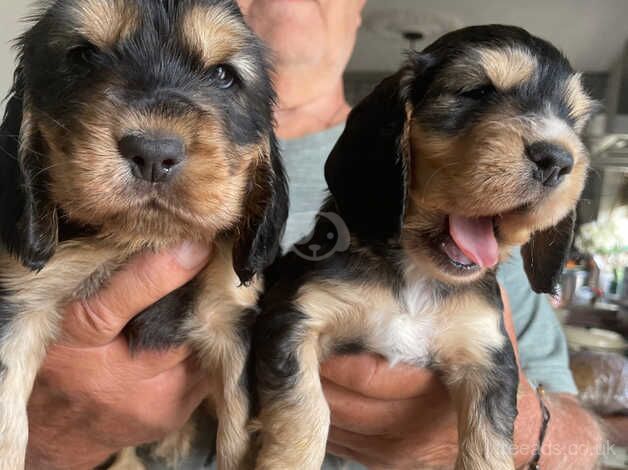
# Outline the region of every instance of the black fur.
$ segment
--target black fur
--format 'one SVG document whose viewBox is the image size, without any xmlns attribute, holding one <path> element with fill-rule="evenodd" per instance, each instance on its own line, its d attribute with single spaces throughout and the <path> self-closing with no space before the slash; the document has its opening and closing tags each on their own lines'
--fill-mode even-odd
<svg viewBox="0 0 628 470">
<path fill-rule="evenodd" d="M 419 53 L 414 53 L 414 60 L 419 60 L 423 63 L 429 63 L 429 67 L 422 72 L 427 77 L 419 87 L 414 87 L 412 91 L 412 102 L 416 108 L 426 103 L 418 116 L 421 124 L 425 128 L 455 136 L 468 126 L 482 119 L 483 115 L 504 100 L 504 96 L 488 96 L 480 101 L 468 99 L 460 95 L 455 104 L 448 100 L 447 106 L 429 105 L 430 101 L 437 99 L 442 90 L 425 85 L 431 77 L 446 69 L 452 60 L 467 57 L 472 61 L 478 48 L 528 47 L 533 52 L 538 64 L 535 77 L 524 85 L 508 92 L 507 99 L 521 111 L 531 113 L 542 112 L 548 104 L 552 106 L 552 111 L 572 125 L 574 124 L 562 88 L 564 83 L 574 72 L 568 61 L 558 49 L 548 42 L 533 36 L 521 28 L 499 25 L 486 25 L 469 27 L 447 34 Z M 458 94 L 459 90 L 447 90 L 453 95 Z"/>
<path fill-rule="evenodd" d="M 518 369 L 512 344 L 508 339 L 502 349 L 494 352 L 492 359 L 493 367 L 486 372 L 487 388 L 484 396 L 482 409 L 497 434 L 508 439 L 512 439 L 515 419 L 517 415 L 517 394 L 519 382 Z M 502 322 L 502 331 L 506 337 L 506 333 Z"/>
<path fill-rule="evenodd" d="M 287 179 L 280 158 L 276 140 L 271 139 L 270 158 L 270 166 L 256 169 L 256 174 L 251 183 L 249 190 L 249 195 L 245 204 L 244 213 L 249 214 L 243 224 L 233 249 L 234 268 L 242 283 L 250 281 L 253 275 L 262 272 L 278 255 L 280 247 L 279 243 L 282 238 L 289 209 Z"/>
<path fill-rule="evenodd" d="M 3 121 L 0 127 L 0 241 L 9 252 L 18 257 L 25 266 L 35 270 L 41 269 L 53 254 L 57 243 L 56 213 L 47 189 L 47 173 L 43 170 L 46 165 L 44 158 L 45 144 L 35 129 L 28 139 L 20 137 L 23 120 L 24 79 L 20 68 L 17 69 L 11 95 L 7 103 Z"/>
<path fill-rule="evenodd" d="M 273 305 L 264 312 L 266 316 L 256 327 L 254 336 L 255 340 L 253 344 L 257 361 L 256 366 L 256 374 L 257 384 L 260 389 L 269 392 L 280 392 L 293 387 L 299 370 L 299 365 L 296 354 L 302 331 L 301 326 L 307 317 L 305 313 L 301 312 L 288 302 Z"/>
<path fill-rule="evenodd" d="M 385 80 L 364 100 L 351 111 L 345 130 L 336 144 L 325 165 L 325 175 L 330 191 L 349 230 L 363 240 L 371 242 L 384 242 L 399 235 L 405 208 L 407 183 L 403 169 L 405 165 L 400 147 L 400 140 L 405 120 L 405 112 L 399 86 L 399 76 L 396 75 Z M 371 109 L 378 109 L 378 113 L 372 113 Z M 394 152 L 393 156 L 389 155 L 390 151 Z"/>
<path fill-rule="evenodd" d="M 576 216 L 574 211 L 568 215 L 556 225 L 545 230 L 534 233 L 529 242 L 522 247 L 521 251 L 527 276 L 533 290 L 538 293 L 557 294 L 556 290 L 563 267 L 567 259 L 572 243 Z"/>
<path fill-rule="evenodd" d="M 94 470 L 108 470 L 115 462 L 117 458 L 117 454 L 112 454 L 114 455 L 109 456 L 105 461 L 94 468 Z"/>
<path fill-rule="evenodd" d="M 341 343 L 335 346 L 334 354 L 339 355 L 349 355 L 358 354 L 363 352 L 367 350 L 365 346 L 359 342 L 348 342 L 346 343 Z"/>
<path fill-rule="evenodd" d="M 185 340 L 185 334 L 182 328 L 185 321 L 190 315 L 195 296 L 196 282 L 192 281 L 168 294 L 133 318 L 125 327 L 124 332 L 128 340 L 129 346 L 132 352 L 146 349 L 155 350 L 161 350 L 182 344 Z"/>
<path fill-rule="evenodd" d="M 247 390 L 249 401 L 249 415 L 252 416 L 258 411 L 258 398 L 255 378 L 254 361 L 254 352 L 252 349 L 252 334 L 254 325 L 260 312 L 258 304 L 254 307 L 248 308 L 241 317 L 240 323 L 237 327 L 237 332 L 244 350 L 247 354 L 247 358 L 245 368 L 240 376 L 239 383 L 243 390 Z"/>
<path fill-rule="evenodd" d="M 295 354 L 295 350 L 301 330 L 300 326 L 307 317 L 292 304 L 299 287 L 305 283 L 310 270 L 294 253 L 289 253 L 275 262 L 266 272 L 267 287 L 260 301 L 260 314 L 252 328 L 251 373 L 258 391 L 275 393 L 293 386 L 299 367 Z M 254 414 L 259 412 L 259 397 L 255 396 Z"/>
<path fill-rule="evenodd" d="M 267 270 L 267 285 L 270 289 L 277 282 L 281 282 L 281 288 L 275 288 L 263 298 L 265 302 L 271 303 L 290 298 L 302 284 L 317 280 L 335 280 L 339 282 L 351 282 L 361 278 L 363 271 L 368 270 L 373 282 L 386 286 L 397 293 L 403 288 L 402 269 L 403 253 L 398 245 L 373 244 L 363 243 L 364 251 L 358 251 L 354 249 L 362 244 L 361 240 L 353 238 L 351 248 L 345 251 L 334 251 L 335 239 L 328 238 L 327 234 L 336 232 L 328 217 L 318 216 L 312 233 L 308 235 L 306 245 L 298 243 Z M 302 253 L 307 253 L 306 246 L 313 243 L 320 245 L 322 253 L 333 252 L 332 256 L 322 258 L 314 261 L 303 258 Z M 337 208 L 331 200 L 323 206 L 322 213 L 336 212 Z M 377 264 L 377 269 L 372 269 L 375 259 Z"/>
<path fill-rule="evenodd" d="M 487 377 L 487 389 L 483 404 L 487 417 L 497 434 L 512 440 L 514 429 L 514 422 L 517 415 L 517 396 L 519 381 L 519 370 L 511 341 L 508 339 L 502 348 L 493 352 L 492 362 L 493 366 L 490 370 L 486 371 Z M 504 318 L 504 307 L 498 283 L 494 273 L 490 273 L 480 285 L 489 304 L 494 306 L 500 315 L 500 329 L 504 337 L 509 338 L 505 327 Z"/>
<path fill-rule="evenodd" d="M 32 95 L 33 104 L 42 111 L 71 122 L 73 111 L 89 100 L 89 95 L 103 83 L 110 85 L 114 79 L 117 86 L 109 86 L 111 97 L 140 110 L 153 108 L 176 114 L 192 109 L 202 113 L 208 112 L 197 105 L 199 92 L 207 100 L 229 139 L 240 144 L 252 143 L 269 134 L 272 128 L 272 107 L 268 97 L 275 97 L 268 73 L 269 67 L 263 45 L 251 35 L 251 40 L 246 42 L 244 52 L 255 70 L 254 81 L 245 80 L 235 69 L 235 85 L 227 90 L 215 88 L 201 57 L 189 49 L 175 29 L 175 25 L 180 19 L 180 12 L 192 5 L 220 5 L 236 18 L 243 18 L 235 2 L 227 0 L 187 0 L 183 2 L 168 0 L 140 0 L 136 1 L 142 27 L 109 51 L 99 50 L 88 43 L 80 34 L 70 9 L 81 0 L 70 0 L 53 4 L 43 17 L 23 38 L 24 72 L 29 82 L 29 90 L 45 89 L 48 93 Z"/>
</svg>

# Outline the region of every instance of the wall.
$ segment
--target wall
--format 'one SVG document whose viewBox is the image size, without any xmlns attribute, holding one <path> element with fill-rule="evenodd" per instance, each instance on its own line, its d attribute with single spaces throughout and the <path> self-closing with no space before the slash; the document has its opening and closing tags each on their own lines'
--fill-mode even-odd
<svg viewBox="0 0 628 470">
<path fill-rule="evenodd" d="M 22 20 L 31 10 L 30 1 L 22 0 L 0 0 L 0 97 L 4 98 L 10 87 L 14 68 L 15 51 L 11 46 L 11 41 L 24 31 L 26 24 Z M 5 107 L 1 104 L 0 109 Z"/>
</svg>

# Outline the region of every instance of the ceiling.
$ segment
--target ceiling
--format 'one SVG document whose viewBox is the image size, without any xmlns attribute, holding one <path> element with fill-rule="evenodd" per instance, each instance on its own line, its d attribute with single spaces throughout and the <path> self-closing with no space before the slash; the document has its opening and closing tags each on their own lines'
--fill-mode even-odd
<svg viewBox="0 0 628 470">
<path fill-rule="evenodd" d="M 556 44 L 569 58 L 576 69 L 584 71 L 607 71 L 619 55 L 623 44 L 628 38 L 628 0 L 411 0 L 369 0 L 363 13 L 365 23 L 379 12 L 394 9 L 404 10 L 407 14 L 401 13 L 402 17 L 408 18 L 414 14 L 427 18 L 434 17 L 441 18 L 444 23 L 462 26 L 492 23 L 515 24 Z M 396 69 L 402 56 L 401 52 L 408 48 L 407 41 L 370 32 L 364 24 L 359 33 L 357 47 L 349 65 L 350 71 L 386 71 Z M 421 49 L 434 40 L 437 35 L 425 39 L 417 43 L 417 49 Z"/>
</svg>

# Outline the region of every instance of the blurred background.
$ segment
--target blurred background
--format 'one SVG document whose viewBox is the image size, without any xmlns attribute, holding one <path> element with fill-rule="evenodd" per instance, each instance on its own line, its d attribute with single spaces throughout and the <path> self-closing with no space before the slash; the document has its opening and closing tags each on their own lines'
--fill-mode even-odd
<svg viewBox="0 0 628 470">
<path fill-rule="evenodd" d="M 584 194 L 578 209 L 578 231 L 570 259 L 563 275 L 560 297 L 553 299 L 557 314 L 562 321 L 572 354 L 572 368 L 584 402 L 606 419 L 614 446 L 607 454 L 607 468 L 628 468 L 628 453 L 620 446 L 628 447 L 628 224 L 628 0 L 465 0 L 370 0 L 366 6 L 356 48 L 345 77 L 347 95 L 352 105 L 367 94 L 378 81 L 398 67 L 405 51 L 410 48 L 422 49 L 439 36 L 453 29 L 474 24 L 501 23 L 518 25 L 558 46 L 571 61 L 575 69 L 583 72 L 586 88 L 603 106 L 586 131 L 586 142 L 591 153 L 592 168 Z M 21 20 L 29 13 L 29 2 L 22 0 L 0 0 L 0 94 L 9 90 L 14 64 L 14 53 L 9 44 L 25 27 Z"/>
</svg>

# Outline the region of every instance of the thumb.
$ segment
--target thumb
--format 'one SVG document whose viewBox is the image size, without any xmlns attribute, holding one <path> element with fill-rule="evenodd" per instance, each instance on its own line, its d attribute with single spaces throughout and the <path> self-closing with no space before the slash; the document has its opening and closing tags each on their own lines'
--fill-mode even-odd
<svg viewBox="0 0 628 470">
<path fill-rule="evenodd" d="M 76 347 L 96 347 L 105 345 L 115 339 L 127 323 L 136 315 L 172 291 L 182 286 L 194 277 L 205 265 L 210 255 L 210 247 L 189 242 L 185 242 L 175 248 L 157 253 L 143 253 L 135 257 L 120 271 L 114 274 L 105 287 L 88 299 L 75 301 L 66 307 L 63 325 L 63 338 L 65 346 Z"/>
</svg>

